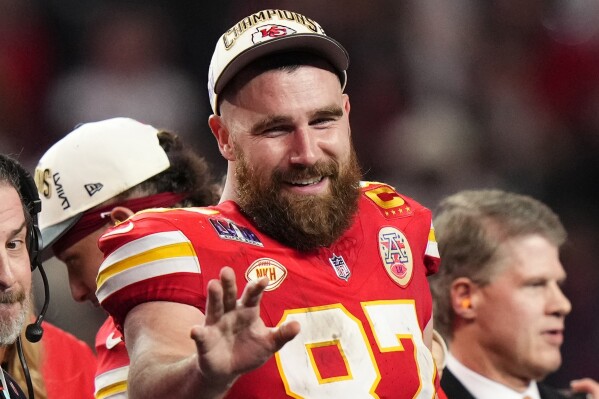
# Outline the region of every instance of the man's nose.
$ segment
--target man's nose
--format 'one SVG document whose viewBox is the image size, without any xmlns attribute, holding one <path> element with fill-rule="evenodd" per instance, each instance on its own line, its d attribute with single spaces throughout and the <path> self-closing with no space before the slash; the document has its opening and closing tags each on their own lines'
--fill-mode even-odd
<svg viewBox="0 0 599 399">
<path fill-rule="evenodd" d="M 85 302 L 87 299 L 88 291 L 84 284 L 78 281 L 69 281 L 69 284 L 72 296 L 75 301 L 80 302 Z"/>
<path fill-rule="evenodd" d="M 6 289 L 12 287 L 15 283 L 15 279 L 16 279 L 15 275 L 13 271 L 13 265 L 8 255 L 4 249 L 0 253 L 0 289 Z"/>
<path fill-rule="evenodd" d="M 550 313 L 554 313 L 561 316 L 565 316 L 571 312 L 572 308 L 571 302 L 565 295 L 562 290 L 560 286 L 556 283 L 551 292 L 550 309 Z"/>
<path fill-rule="evenodd" d="M 311 132 L 309 128 L 302 128 L 295 130 L 292 134 L 292 147 L 290 151 L 290 162 L 295 165 L 308 166 L 314 165 L 318 161 L 321 152 L 318 145 L 317 137 Z"/>
</svg>

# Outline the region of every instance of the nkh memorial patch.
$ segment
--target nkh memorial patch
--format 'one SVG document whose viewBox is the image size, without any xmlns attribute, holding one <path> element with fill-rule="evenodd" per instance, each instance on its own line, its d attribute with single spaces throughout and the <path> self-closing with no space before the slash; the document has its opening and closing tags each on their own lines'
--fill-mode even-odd
<svg viewBox="0 0 599 399">
<path fill-rule="evenodd" d="M 271 258 L 261 258 L 254 261 L 247 269 L 245 275 L 247 282 L 256 281 L 267 276 L 269 281 L 265 291 L 270 291 L 279 287 L 287 276 L 287 270 L 282 264 Z"/>
</svg>

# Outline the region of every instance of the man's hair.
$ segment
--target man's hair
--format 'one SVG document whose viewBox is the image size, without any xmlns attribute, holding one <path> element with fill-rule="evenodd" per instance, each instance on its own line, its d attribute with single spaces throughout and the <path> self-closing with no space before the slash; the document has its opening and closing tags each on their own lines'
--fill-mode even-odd
<svg viewBox="0 0 599 399">
<path fill-rule="evenodd" d="M 170 167 L 164 171 L 122 193 L 109 202 L 116 202 L 131 198 L 137 198 L 165 192 L 182 193 L 186 194 L 185 198 L 173 206 L 176 207 L 203 206 L 216 204 L 221 194 L 220 184 L 215 183 L 208 164 L 205 159 L 199 156 L 190 148 L 184 145 L 178 135 L 162 130 L 158 135 L 159 143 L 166 153 L 170 162 Z"/>
<path fill-rule="evenodd" d="M 566 232 L 558 216 L 545 204 L 529 196 L 497 190 L 466 190 L 447 197 L 440 202 L 434 220 L 435 234 L 439 247 L 441 262 L 438 273 L 430 277 L 430 282 L 434 300 L 434 327 L 447 339 L 453 338 L 452 327 L 455 317 L 451 304 L 450 293 L 451 284 L 456 278 L 465 277 L 482 286 L 489 284 L 498 270 L 499 256 L 498 247 L 508 239 L 536 234 L 540 235 L 559 248 L 566 240 Z"/>
<path fill-rule="evenodd" d="M 338 77 L 340 84 L 344 79 L 328 60 L 317 54 L 307 51 L 296 51 L 275 53 L 264 56 L 255 60 L 246 66 L 231 79 L 223 89 L 220 97 L 219 104 L 225 99 L 229 100 L 251 79 L 263 73 L 274 70 L 284 71 L 290 73 L 295 71 L 301 66 L 310 66 L 325 67 Z"/>
</svg>

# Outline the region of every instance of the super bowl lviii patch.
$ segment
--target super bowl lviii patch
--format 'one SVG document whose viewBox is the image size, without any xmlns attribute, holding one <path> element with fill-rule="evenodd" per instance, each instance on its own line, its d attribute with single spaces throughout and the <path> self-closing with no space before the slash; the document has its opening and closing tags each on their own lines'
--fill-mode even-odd
<svg viewBox="0 0 599 399">
<path fill-rule="evenodd" d="M 409 284 L 413 273 L 413 257 L 410 245 L 404 233 L 394 227 L 382 227 L 378 235 L 379 250 L 382 262 L 386 272 L 396 284 L 404 288 Z"/>
<path fill-rule="evenodd" d="M 282 264 L 271 258 L 261 258 L 254 261 L 247 269 L 245 275 L 247 282 L 256 281 L 267 276 L 269 281 L 265 291 L 270 291 L 275 289 L 280 286 L 287 276 L 287 269 Z"/>
<path fill-rule="evenodd" d="M 231 240 L 250 244 L 262 247 L 264 246 L 256 234 L 248 228 L 243 226 L 239 226 L 233 222 L 228 220 L 222 219 L 210 218 L 209 221 L 221 239 Z"/>
</svg>

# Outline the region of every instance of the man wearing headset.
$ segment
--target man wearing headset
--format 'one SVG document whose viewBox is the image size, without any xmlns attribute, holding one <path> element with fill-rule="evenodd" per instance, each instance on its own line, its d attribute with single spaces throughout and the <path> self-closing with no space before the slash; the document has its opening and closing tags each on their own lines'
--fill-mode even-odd
<svg viewBox="0 0 599 399">
<path fill-rule="evenodd" d="M 0 154 L 0 202 L 2 206 L 0 210 L 0 239 L 2 244 L 0 250 L 0 346 L 12 345 L 18 338 L 25 321 L 30 306 L 31 280 L 31 270 L 27 242 L 28 233 L 32 226 L 30 212 L 20 195 L 20 179 L 22 167 L 15 161 Z M 0 369 L 0 377 L 1 383 L 0 398 L 26 398 L 23 392 L 10 375 Z"/>
<path fill-rule="evenodd" d="M 44 308 L 34 323 L 26 325 L 31 319 L 33 313 L 31 297 L 32 270 L 38 267 L 45 281 L 45 275 L 37 259 L 37 252 L 41 245 L 37 228 L 37 215 L 40 210 L 40 203 L 35 185 L 29 173 L 15 160 L 0 153 L 0 239 L 2 243 L 0 250 L 0 360 L 2 364 L 0 371 L 0 398 L 26 398 L 20 386 L 27 384 L 28 399 L 88 398 L 93 396 L 93 373 L 95 369 L 95 357 L 87 345 L 70 334 L 46 322 L 42 323 L 47 303 L 47 291 Z M 45 329 L 44 340 L 38 344 Z M 21 341 L 21 336 L 27 337 Z"/>
</svg>

